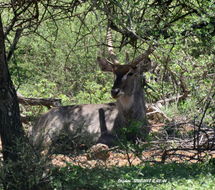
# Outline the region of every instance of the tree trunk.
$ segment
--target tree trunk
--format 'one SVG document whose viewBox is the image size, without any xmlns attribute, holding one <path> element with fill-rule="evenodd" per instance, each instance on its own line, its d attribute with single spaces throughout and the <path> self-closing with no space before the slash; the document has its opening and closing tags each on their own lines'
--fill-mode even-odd
<svg viewBox="0 0 215 190">
<path fill-rule="evenodd" d="M 0 14 L 0 133 L 2 145 L 4 164 L 11 162 L 12 164 L 18 162 L 19 158 L 19 152 L 17 149 L 17 143 L 21 142 L 21 140 L 24 140 L 24 131 L 20 119 L 20 114 L 18 100 L 15 89 L 11 80 L 8 67 L 6 58 L 5 43 L 5 38 L 3 28 L 2 20 Z M 17 168 L 18 164 L 14 164 L 16 167 L 12 167 L 11 166 L 12 170 L 7 171 L 6 176 L 6 180 L 4 180 L 4 189 L 11 190 L 20 189 L 19 187 L 15 188 L 9 185 L 13 183 L 13 177 L 10 176 L 15 172 L 19 171 L 18 172 L 22 173 L 21 167 Z"/>
</svg>

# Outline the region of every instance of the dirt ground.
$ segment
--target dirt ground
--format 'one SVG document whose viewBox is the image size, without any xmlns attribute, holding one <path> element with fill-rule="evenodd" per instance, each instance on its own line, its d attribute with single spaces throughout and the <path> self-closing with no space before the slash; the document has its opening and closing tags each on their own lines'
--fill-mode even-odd
<svg viewBox="0 0 215 190">
<path fill-rule="evenodd" d="M 135 153 L 129 153 L 113 151 L 109 150 L 106 146 L 105 148 L 97 152 L 98 154 L 106 152 L 104 159 L 99 158 L 93 158 L 89 159 L 89 155 L 92 152 L 87 153 L 77 156 L 71 157 L 63 155 L 53 155 L 52 160 L 52 165 L 59 167 L 65 167 L 68 163 L 71 164 L 89 168 L 96 167 L 111 167 L 116 166 L 118 167 L 144 164 L 144 163 L 148 162 L 152 164 L 156 162 L 161 162 L 165 163 L 174 162 L 188 162 L 195 163 L 201 161 L 207 160 L 211 158 L 215 158 L 215 151 L 207 151 L 199 152 L 195 150 L 176 150 L 178 149 L 168 151 L 162 150 L 149 150 L 145 151 L 140 155 L 135 155 Z M 160 123 L 151 121 L 151 132 L 160 133 L 165 125 L 164 123 Z M 186 124 L 181 127 L 182 133 L 187 133 L 194 129 L 190 124 Z"/>
</svg>

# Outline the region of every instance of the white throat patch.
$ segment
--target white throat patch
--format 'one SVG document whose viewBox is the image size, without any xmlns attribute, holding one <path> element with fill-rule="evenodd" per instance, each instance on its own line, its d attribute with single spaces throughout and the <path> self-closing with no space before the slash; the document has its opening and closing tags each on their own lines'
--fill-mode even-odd
<svg viewBox="0 0 215 190">
<path fill-rule="evenodd" d="M 118 100 L 123 110 L 129 110 L 134 102 L 134 95 L 130 96 L 120 96 Z"/>
</svg>

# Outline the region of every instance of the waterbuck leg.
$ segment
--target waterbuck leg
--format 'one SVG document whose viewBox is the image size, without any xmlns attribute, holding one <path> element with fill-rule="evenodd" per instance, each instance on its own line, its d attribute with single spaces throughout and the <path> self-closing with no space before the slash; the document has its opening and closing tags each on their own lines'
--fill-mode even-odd
<svg viewBox="0 0 215 190">
<path fill-rule="evenodd" d="M 98 143 L 100 143 L 105 144 L 109 146 L 113 146 L 115 141 L 115 140 L 114 136 L 109 133 L 107 129 L 105 117 L 105 113 L 103 108 L 101 108 L 98 110 L 99 114 L 99 121 L 100 125 L 101 135 L 97 142 Z"/>
</svg>

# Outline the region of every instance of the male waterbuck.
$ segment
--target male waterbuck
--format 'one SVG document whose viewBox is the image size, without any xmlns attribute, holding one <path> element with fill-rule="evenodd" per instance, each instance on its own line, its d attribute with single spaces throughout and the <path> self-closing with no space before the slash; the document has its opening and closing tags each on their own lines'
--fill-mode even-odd
<svg viewBox="0 0 215 190">
<path fill-rule="evenodd" d="M 75 143 L 89 145 L 97 143 L 97 142 L 109 145 L 113 145 L 117 140 L 121 138 L 123 132 L 128 129 L 125 136 L 127 140 L 134 140 L 137 138 L 145 137 L 149 133 L 149 129 L 147 123 L 142 80 L 143 73 L 150 63 L 149 56 L 153 50 L 150 46 L 148 50 L 128 64 L 121 65 L 115 60 L 111 62 L 104 58 L 98 57 L 97 61 L 102 71 L 111 72 L 115 75 L 115 80 L 111 92 L 112 97 L 116 99 L 116 103 L 98 104 L 90 104 L 66 106 L 62 106 L 53 108 L 48 112 L 41 116 L 37 123 L 33 128 L 31 134 L 34 145 L 41 146 L 49 146 L 54 142 L 58 141 L 58 140 L 62 134 L 66 135 L 67 143 L 68 138 Z M 128 130 L 134 126 L 137 130 Z"/>
</svg>

